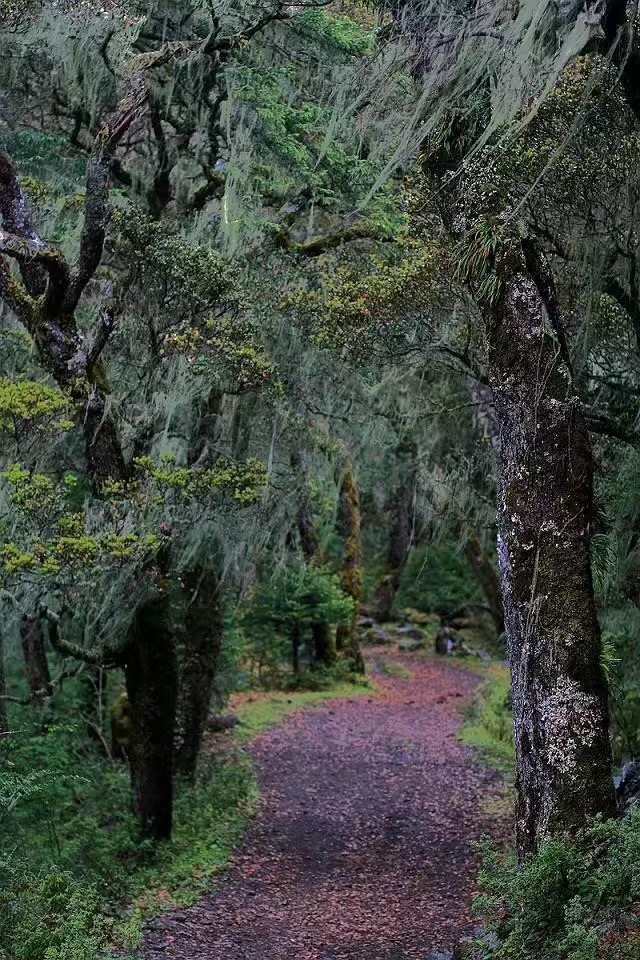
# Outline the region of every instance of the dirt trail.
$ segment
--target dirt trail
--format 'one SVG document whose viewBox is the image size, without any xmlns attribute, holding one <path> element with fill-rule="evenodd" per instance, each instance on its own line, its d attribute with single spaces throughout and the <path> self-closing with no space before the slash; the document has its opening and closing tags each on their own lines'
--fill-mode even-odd
<svg viewBox="0 0 640 960">
<path fill-rule="evenodd" d="M 141 957 L 153 960 L 424 960 L 434 946 L 450 947 L 468 923 L 476 862 L 471 844 L 481 833 L 481 802 L 497 786 L 498 778 L 482 766 L 456 738 L 460 706 L 470 698 L 478 678 L 442 662 L 414 655 L 372 651 L 368 666 L 381 691 L 371 698 L 334 701 L 308 712 L 294 714 L 279 726 L 260 735 L 251 746 L 263 793 L 263 806 L 231 868 L 216 890 L 191 908 L 159 919 L 150 927 Z M 411 679 L 383 676 L 377 671 L 382 659 L 401 661 L 411 672 Z"/>
</svg>

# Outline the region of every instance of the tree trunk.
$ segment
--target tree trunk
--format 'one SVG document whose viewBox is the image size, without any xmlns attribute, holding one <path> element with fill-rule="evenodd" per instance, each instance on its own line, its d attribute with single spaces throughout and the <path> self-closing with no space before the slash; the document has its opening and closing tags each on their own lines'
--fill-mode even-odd
<svg viewBox="0 0 640 960">
<path fill-rule="evenodd" d="M 465 554 L 470 563 L 477 580 L 484 593 L 491 614 L 495 622 L 498 636 L 504 632 L 504 610 L 502 598 L 502 590 L 499 576 L 491 559 L 484 551 L 480 542 L 476 535 L 471 532 L 467 535 L 465 547 Z"/>
<path fill-rule="evenodd" d="M 6 699 L 7 693 L 4 636 L 0 630 L 0 735 L 9 731 L 7 701 Z"/>
<path fill-rule="evenodd" d="M 399 588 L 403 572 L 413 540 L 414 516 L 414 487 L 413 464 L 410 463 L 405 477 L 396 492 L 393 502 L 393 515 L 387 562 L 387 571 L 374 592 L 374 616 L 379 621 L 389 620 L 392 615 L 396 594 Z M 412 444 L 411 449 L 415 456 L 415 448 Z"/>
<path fill-rule="evenodd" d="M 24 660 L 27 683 L 30 696 L 33 700 L 43 702 L 52 695 L 52 688 L 49 667 L 46 653 L 45 640 L 41 619 L 37 616 L 31 615 L 24 615 L 21 630 L 21 643 Z"/>
<path fill-rule="evenodd" d="M 307 564 L 316 565 L 322 561 L 319 555 L 319 544 L 308 487 L 309 459 L 308 453 L 305 449 L 294 450 L 291 456 L 291 463 L 294 470 L 298 473 L 300 481 L 300 488 L 296 520 L 301 550 Z M 313 658 L 314 662 L 330 666 L 334 664 L 336 659 L 336 649 L 334 639 L 328 624 L 320 622 L 311 624 L 313 647 Z"/>
<path fill-rule="evenodd" d="M 292 625 L 291 636 L 292 669 L 295 677 L 298 677 L 300 672 L 300 645 L 301 641 L 300 628 L 299 624 L 295 623 Z"/>
<path fill-rule="evenodd" d="M 364 663 L 357 637 L 356 630 L 361 589 L 361 564 L 362 556 L 360 523 L 361 525 L 359 492 L 353 473 L 351 462 L 347 460 L 344 465 L 339 492 L 337 528 L 342 544 L 343 554 L 341 576 L 342 590 L 354 600 L 354 609 L 351 621 L 348 625 L 340 625 L 337 630 L 336 641 L 337 649 L 343 651 L 354 663 L 357 672 L 365 673 Z"/>
<path fill-rule="evenodd" d="M 132 626 L 129 645 L 126 652 L 124 666 L 131 724 L 131 746 L 129 758 L 135 811 L 143 835 L 155 840 L 169 839 L 172 830 L 173 778 L 173 747 L 177 686 L 177 661 L 173 634 L 168 621 L 168 595 L 164 592 L 159 596 L 147 602 L 137 610 Z"/>
<path fill-rule="evenodd" d="M 180 731 L 179 745 L 176 754 L 176 769 L 182 774 L 190 778 L 195 777 L 198 759 L 209 712 L 217 666 L 222 644 L 223 616 L 218 578 L 214 571 L 200 567 L 188 572 L 183 579 L 187 602 L 185 625 L 186 633 L 180 667 L 178 716 Z"/>
<path fill-rule="evenodd" d="M 510 249 L 496 266 L 502 285 L 499 301 L 489 308 L 490 374 L 501 438 L 501 474 L 499 488 L 499 557 L 511 673 L 517 772 L 516 834 L 520 857 L 536 850 L 541 840 L 577 831 L 591 815 L 614 813 L 608 728 L 607 686 L 600 659 L 601 649 L 591 573 L 590 533 L 593 505 L 593 464 L 589 436 L 575 391 L 551 273 L 531 241 L 523 240 Z"/>
</svg>

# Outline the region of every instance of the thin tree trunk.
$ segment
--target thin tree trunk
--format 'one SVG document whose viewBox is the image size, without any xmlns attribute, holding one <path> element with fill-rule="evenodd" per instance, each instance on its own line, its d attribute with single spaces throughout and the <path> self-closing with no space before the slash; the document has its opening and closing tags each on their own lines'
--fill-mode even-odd
<svg viewBox="0 0 640 960">
<path fill-rule="evenodd" d="M 308 487 L 309 457 L 307 450 L 300 449 L 293 452 L 291 456 L 291 463 L 294 470 L 298 473 L 301 486 L 299 495 L 297 515 L 296 519 L 300 545 L 305 561 L 310 565 L 318 565 L 321 559 L 319 555 L 319 544 Z M 336 650 L 334 638 L 328 624 L 320 622 L 316 622 L 311 625 L 313 648 L 313 658 L 314 662 L 330 666 L 334 664 L 336 659 Z"/>
<path fill-rule="evenodd" d="M 299 624 L 296 623 L 292 625 L 291 636 L 292 669 L 295 677 L 298 677 L 300 672 L 300 642 L 301 644 L 300 628 Z"/>
<path fill-rule="evenodd" d="M 187 599 L 185 622 L 185 638 L 180 667 L 178 721 L 180 732 L 180 741 L 176 754 L 176 769 L 185 776 L 193 778 L 196 773 L 198 759 L 209 712 L 217 666 L 222 644 L 223 626 L 223 615 L 218 578 L 213 570 L 197 568 L 185 574 L 184 583 Z"/>
<path fill-rule="evenodd" d="M 396 594 L 400 586 L 403 571 L 412 545 L 414 524 L 414 481 L 412 464 L 409 464 L 405 477 L 394 495 L 392 522 L 389 544 L 386 573 L 374 591 L 374 617 L 380 621 L 389 620 L 392 615 Z"/>
<path fill-rule="evenodd" d="M 21 627 L 21 643 L 25 667 L 25 672 L 29 693 L 33 700 L 43 702 L 51 696 L 52 690 L 50 671 L 46 653 L 45 639 L 41 619 L 34 615 L 24 615 Z"/>
<path fill-rule="evenodd" d="M 362 560 L 360 503 L 359 492 L 354 476 L 351 462 L 347 460 L 344 465 L 339 492 L 337 528 L 342 544 L 343 554 L 341 576 L 342 590 L 354 600 L 354 609 L 351 621 L 348 625 L 340 625 L 337 630 L 336 641 L 337 649 L 342 650 L 353 662 L 357 671 L 364 674 L 364 662 L 358 641 L 356 631 L 359 604 L 361 592 L 361 564 Z"/>
<path fill-rule="evenodd" d="M 9 731 L 7 700 L 5 699 L 7 695 L 6 670 L 5 663 L 5 654 L 4 637 L 0 630 L 0 734 Z"/>
<path fill-rule="evenodd" d="M 168 597 L 164 591 L 161 595 L 147 602 L 136 612 L 124 664 L 126 686 L 130 709 L 132 743 L 129 758 L 134 799 L 134 809 L 143 834 L 154 840 L 169 839 L 172 829 L 174 728 L 177 690 L 177 661 L 173 634 L 167 620 Z"/>
<path fill-rule="evenodd" d="M 516 834 L 520 857 L 535 850 L 543 839 L 577 831 L 591 815 L 614 813 L 608 728 L 607 686 L 600 659 L 601 649 L 591 573 L 590 533 L 593 505 L 593 463 L 589 437 L 574 388 L 552 277 L 533 243 L 525 240 L 509 251 L 497 266 L 503 289 L 499 301 L 489 310 L 490 374 L 501 439 L 501 474 L 499 488 L 499 556 L 511 672 L 517 772 Z"/>
<path fill-rule="evenodd" d="M 478 538 L 474 533 L 470 532 L 467 537 L 465 548 L 465 554 L 472 568 L 478 582 L 484 593 L 491 614 L 495 622 L 498 635 L 504 633 L 504 610 L 502 598 L 502 590 L 499 575 L 492 560 L 485 552 Z"/>
</svg>

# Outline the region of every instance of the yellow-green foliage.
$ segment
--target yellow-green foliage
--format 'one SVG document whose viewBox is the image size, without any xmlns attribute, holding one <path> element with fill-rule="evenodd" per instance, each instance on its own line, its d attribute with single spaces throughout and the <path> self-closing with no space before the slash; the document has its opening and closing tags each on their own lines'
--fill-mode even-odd
<svg viewBox="0 0 640 960">
<path fill-rule="evenodd" d="M 104 562 L 114 563 L 140 562 L 152 556 L 158 550 L 159 538 L 154 534 L 117 533 L 106 530 L 95 534 L 87 529 L 87 517 L 82 513 L 65 511 L 65 497 L 76 485 L 75 475 L 67 475 L 59 485 L 52 477 L 29 471 L 15 465 L 0 474 L 8 484 L 10 501 L 25 520 L 35 524 L 35 535 L 27 536 L 24 543 L 7 542 L 0 544 L 0 568 L 10 575 L 24 571 L 35 572 L 45 575 L 55 575 L 64 570 L 99 568 Z"/>
<path fill-rule="evenodd" d="M 139 471 L 154 481 L 160 489 L 178 491 L 186 498 L 201 500 L 221 493 L 229 495 L 239 504 L 245 506 L 256 502 L 268 480 L 268 476 L 263 464 L 255 458 L 250 458 L 243 464 L 236 464 L 226 459 L 220 459 L 214 468 L 201 470 L 175 466 L 169 457 L 157 462 L 149 456 L 135 460 Z"/>
<path fill-rule="evenodd" d="M 320 289 L 295 295 L 289 302 L 313 327 L 316 342 L 321 346 L 346 346 L 352 354 L 366 356 L 370 353 L 372 341 L 379 338 L 389 342 L 398 341 L 412 332 L 417 322 L 429 323 L 429 312 L 435 310 L 451 292 L 451 279 L 446 280 L 449 264 L 447 252 L 438 242 L 404 240 L 396 245 L 392 256 L 386 259 L 378 256 L 368 258 L 364 270 L 343 266 L 324 275 Z"/>
<path fill-rule="evenodd" d="M 70 410 L 69 401 L 60 390 L 40 382 L 23 379 L 14 380 L 7 378 L 0 378 L 0 430 L 14 432 L 31 426 L 59 430 L 68 430 L 74 425 L 64 414 Z"/>
</svg>

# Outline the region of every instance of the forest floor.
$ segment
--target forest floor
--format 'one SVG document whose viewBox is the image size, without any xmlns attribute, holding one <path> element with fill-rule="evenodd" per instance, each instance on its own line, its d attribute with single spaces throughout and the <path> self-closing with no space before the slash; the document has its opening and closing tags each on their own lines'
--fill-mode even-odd
<svg viewBox="0 0 640 960">
<path fill-rule="evenodd" d="M 139 956 L 148 960 L 424 960 L 434 947 L 450 948 L 471 926 L 470 907 L 478 862 L 472 843 L 483 835 L 503 833 L 505 825 L 487 815 L 501 782 L 457 737 L 462 705 L 468 703 L 479 680 L 474 674 L 432 657 L 374 649 L 367 652 L 369 674 L 376 684 L 369 696 L 327 701 L 311 710 L 293 713 L 279 725 L 258 735 L 247 747 L 256 766 L 262 797 L 261 808 L 228 872 L 215 889 L 190 908 L 162 916 L 149 924 Z"/>
</svg>

